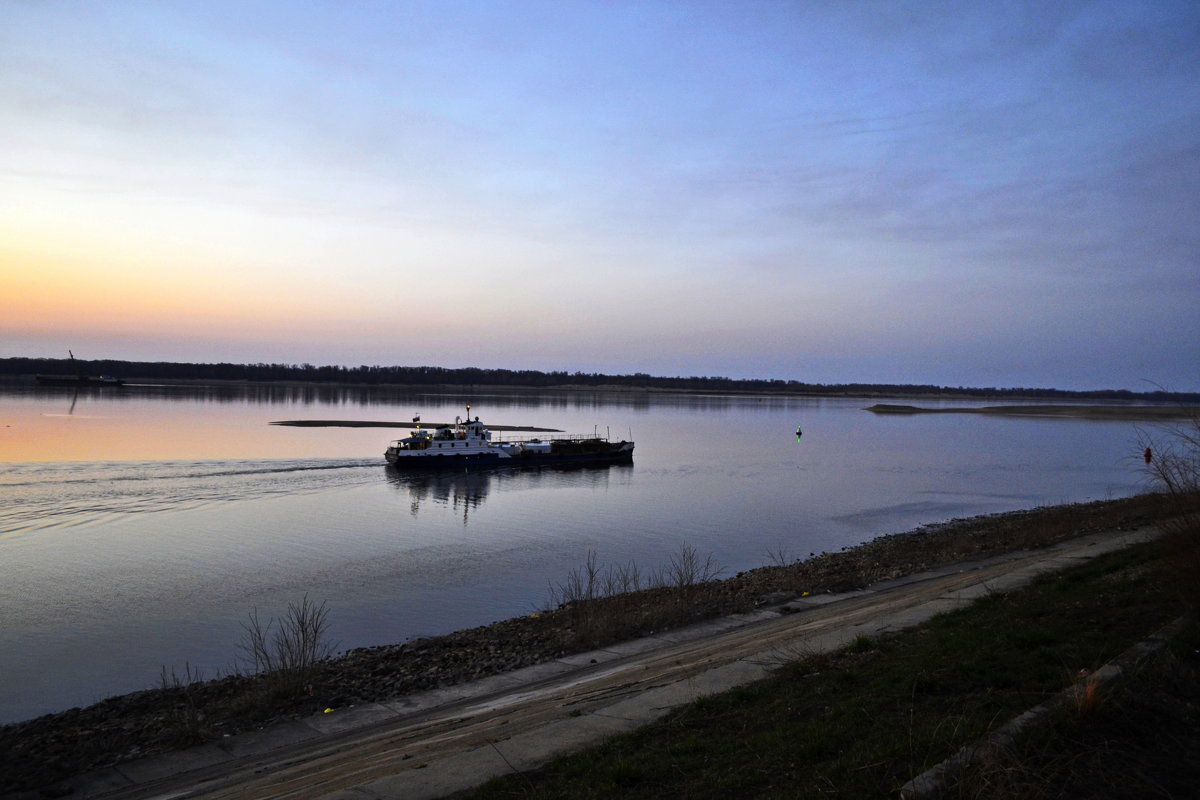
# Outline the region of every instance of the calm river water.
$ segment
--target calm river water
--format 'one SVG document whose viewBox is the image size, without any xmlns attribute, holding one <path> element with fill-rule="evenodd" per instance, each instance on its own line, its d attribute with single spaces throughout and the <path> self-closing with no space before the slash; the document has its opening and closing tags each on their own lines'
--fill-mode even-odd
<svg viewBox="0 0 1200 800">
<path fill-rule="evenodd" d="M 794 558 L 957 517 L 1131 494 L 1143 489 L 1134 423 L 996 418 L 973 415 L 877 416 L 861 409 L 875 401 L 624 394 L 418 394 L 356 389 L 130 387 L 81 391 L 0 384 L 0 723 L 18 720 L 157 684 L 162 666 L 215 676 L 235 664 L 245 615 L 276 616 L 304 595 L 329 604 L 332 635 L 342 649 L 401 641 L 530 613 L 546 603 L 549 588 L 595 549 L 601 563 L 636 561 L 646 572 L 688 544 L 725 567 L 725 575 L 769 563 L 778 552 Z M 453 421 L 468 402 L 484 422 L 602 433 L 637 441 L 634 464 L 586 469 L 405 476 L 383 466 L 382 451 L 398 429 L 271 426 L 271 421 L 301 419 Z"/>
</svg>

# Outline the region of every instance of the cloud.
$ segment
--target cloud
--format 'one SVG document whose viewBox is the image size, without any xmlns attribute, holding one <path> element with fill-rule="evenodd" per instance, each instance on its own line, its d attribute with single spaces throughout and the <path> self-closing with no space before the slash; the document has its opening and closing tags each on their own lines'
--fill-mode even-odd
<svg viewBox="0 0 1200 800">
<path fill-rule="evenodd" d="M 702 373 L 821 369 L 854 380 L 873 380 L 872 371 L 959 383 L 1005 375 L 1045 385 L 1113 372 L 1108 384 L 1129 385 L 1131 371 L 1167 352 L 1181 374 L 1195 374 L 1185 348 L 1155 342 L 1161 328 L 1194 331 L 1200 63 L 1193 43 L 1200 15 L 1190 3 L 1028 3 L 991 7 L 943 3 L 678 5 L 653 3 L 504 5 L 378 4 L 350 9 L 253 3 L 178 7 L 85 3 L 6 5 L 0 30 L 0 108 L 13 123 L 0 128 L 0 235 L 62 270 L 104 267 L 123 286 L 156 263 L 182 274 L 204 274 L 255 301 L 284 279 L 297 282 L 286 307 L 321 324 L 254 332 L 253 321 L 226 314 L 247 337 L 236 349 L 313 348 L 295 360 L 382 350 L 378 342 L 424 330 L 429 352 L 461 365 L 465 353 L 499 366 L 662 369 Z M 473 314 L 388 316 L 397 299 L 424 292 L 432 307 L 464 285 L 486 302 Z M 236 348 L 198 323 L 187 335 Z M 68 309 L 48 303 L 44 330 Z M 226 307 L 214 302 L 198 319 L 220 319 Z"/>
</svg>

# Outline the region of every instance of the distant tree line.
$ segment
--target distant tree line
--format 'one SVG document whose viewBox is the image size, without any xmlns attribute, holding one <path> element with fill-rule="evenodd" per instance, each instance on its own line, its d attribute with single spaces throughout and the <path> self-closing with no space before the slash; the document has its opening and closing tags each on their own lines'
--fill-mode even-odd
<svg viewBox="0 0 1200 800">
<path fill-rule="evenodd" d="M 638 373 L 619 375 L 579 372 L 412 366 L 355 366 L 265 363 L 245 364 L 219 363 L 209 364 L 99 360 L 16 358 L 0 359 L 0 375 L 70 374 L 76 370 L 88 375 L 107 375 L 136 379 L 331 383 L 361 385 L 432 386 L 436 385 L 553 388 L 571 386 L 641 388 L 852 396 L 951 395 L 966 397 L 1009 398 L 1021 397 L 1190 402 L 1200 401 L 1200 394 L 1159 391 L 1137 393 L 1124 390 L 1077 391 L 1041 388 L 1013 387 L 1007 388 L 865 383 L 827 384 L 777 379 L 738 379 L 714 376 L 667 377 Z"/>
</svg>

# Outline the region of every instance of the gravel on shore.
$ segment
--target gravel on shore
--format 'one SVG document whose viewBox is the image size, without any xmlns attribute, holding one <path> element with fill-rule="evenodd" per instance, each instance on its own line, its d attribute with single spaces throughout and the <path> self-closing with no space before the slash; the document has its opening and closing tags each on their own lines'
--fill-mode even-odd
<svg viewBox="0 0 1200 800">
<path fill-rule="evenodd" d="M 230 676 L 189 685 L 158 688 L 110 698 L 95 704 L 0 727 L 0 793 L 34 789 L 86 772 L 334 708 L 397 698 L 410 693 L 457 684 L 696 621 L 785 601 L 799 595 L 843 591 L 940 566 L 1013 551 L 1044 547 L 1091 531 L 1135 529 L 1160 520 L 1169 511 L 1159 495 L 1141 495 L 1130 498 L 1043 508 L 954 520 L 882 537 L 838 552 L 815 554 L 797 562 L 760 567 L 728 578 L 681 587 L 660 588 L 603 598 L 589 604 L 569 603 L 541 614 L 506 620 L 437 637 L 353 650 L 322 663 L 305 691 L 291 696 L 271 697 L 259 676 Z"/>
</svg>

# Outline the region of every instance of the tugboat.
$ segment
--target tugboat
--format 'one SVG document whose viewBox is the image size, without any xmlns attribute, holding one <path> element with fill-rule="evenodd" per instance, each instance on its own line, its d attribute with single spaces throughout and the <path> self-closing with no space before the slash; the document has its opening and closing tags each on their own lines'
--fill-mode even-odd
<svg viewBox="0 0 1200 800">
<path fill-rule="evenodd" d="M 578 464 L 613 463 L 631 461 L 634 448 L 633 441 L 610 442 L 608 438 L 592 434 L 554 436 L 550 438 L 522 437 L 494 441 L 491 433 L 477 417 L 470 421 L 470 406 L 467 406 L 467 419 L 457 418 L 453 425 L 443 425 L 433 431 L 417 429 L 410 436 L 392 442 L 385 451 L 385 458 L 390 465 L 405 468 L 467 468 L 551 464 Z"/>
</svg>

